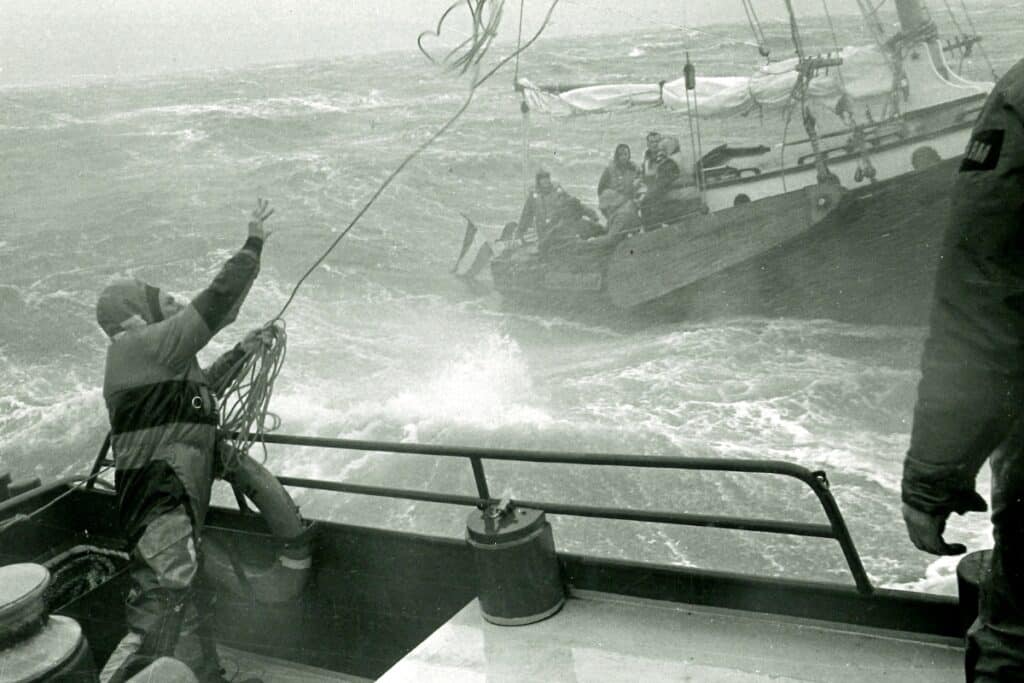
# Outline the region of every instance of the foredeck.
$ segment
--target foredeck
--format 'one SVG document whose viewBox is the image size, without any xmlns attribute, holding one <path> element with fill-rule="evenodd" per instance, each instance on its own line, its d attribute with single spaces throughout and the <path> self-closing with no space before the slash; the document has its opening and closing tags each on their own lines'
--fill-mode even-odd
<svg viewBox="0 0 1024 683">
<path fill-rule="evenodd" d="M 958 640 L 933 636 L 908 637 L 906 633 L 839 625 L 833 623 L 624 597 L 577 590 L 556 616 L 530 626 L 501 627 L 485 622 L 475 599 L 377 680 L 385 683 L 412 681 L 716 681 L 732 683 L 798 681 L 936 683 L 962 681 L 963 650 Z"/>
</svg>

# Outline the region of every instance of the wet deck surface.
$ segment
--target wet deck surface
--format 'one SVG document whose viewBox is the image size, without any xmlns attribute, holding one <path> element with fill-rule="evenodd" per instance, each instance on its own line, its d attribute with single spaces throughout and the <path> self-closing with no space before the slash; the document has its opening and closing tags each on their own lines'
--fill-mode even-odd
<svg viewBox="0 0 1024 683">
<path fill-rule="evenodd" d="M 227 680 L 240 682 L 254 677 L 265 683 L 321 683 L 333 681 L 369 682 L 368 679 L 304 665 L 233 648 L 218 644 L 218 651 Z"/>
<path fill-rule="evenodd" d="M 378 680 L 384 683 L 411 681 L 625 681 L 702 681 L 738 683 L 801 681 L 845 681 L 945 683 L 962 681 L 962 649 L 958 642 L 940 638 L 908 638 L 900 634 L 874 629 L 841 628 L 821 622 L 580 592 L 567 601 L 561 612 L 543 622 L 521 627 L 498 627 L 483 620 L 475 599 Z"/>
</svg>

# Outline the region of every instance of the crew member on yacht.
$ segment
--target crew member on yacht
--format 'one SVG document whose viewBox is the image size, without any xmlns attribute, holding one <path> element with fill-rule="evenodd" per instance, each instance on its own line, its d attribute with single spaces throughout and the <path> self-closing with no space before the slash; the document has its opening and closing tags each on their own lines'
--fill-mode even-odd
<svg viewBox="0 0 1024 683">
<path fill-rule="evenodd" d="M 200 368 L 195 355 L 222 329 L 233 322 L 259 270 L 262 247 L 269 234 L 263 223 L 274 212 L 260 199 L 248 225 L 248 237 L 241 250 L 229 259 L 209 286 L 187 304 L 138 279 L 115 282 L 104 289 L 97 303 L 97 322 L 111 340 L 107 352 L 103 393 L 110 418 L 119 521 L 131 549 L 131 588 L 127 604 L 127 620 L 130 630 L 109 658 L 100 678 L 104 683 L 125 681 L 160 656 L 173 656 L 187 664 L 202 682 L 223 680 L 212 641 L 200 637 L 198 613 L 191 594 L 198 568 L 197 553 L 214 477 L 218 419 L 215 398 L 210 388 L 238 367 L 238 361 L 265 342 L 257 329 L 205 371 Z"/>
<path fill-rule="evenodd" d="M 951 214 L 938 271 L 928 337 L 924 350 L 910 446 L 904 465 L 902 487 L 903 514 L 911 541 L 921 550 L 938 555 L 963 554 L 965 546 L 945 543 L 943 533 L 949 514 L 986 510 L 986 501 L 975 491 L 975 477 L 988 458 L 992 473 L 992 518 L 995 542 L 989 567 L 981 573 L 979 616 L 969 631 L 966 664 L 968 682 L 1024 681 L 1024 59 L 1002 77 L 991 92 L 974 127 L 954 185 Z"/>
<path fill-rule="evenodd" d="M 700 211 L 702 207 L 700 194 L 696 187 L 692 169 L 684 160 L 678 140 L 671 136 L 665 136 L 659 143 L 658 164 L 654 180 L 650 183 L 640 205 L 641 218 L 644 226 L 649 229 L 671 223 L 686 215 Z"/>
<path fill-rule="evenodd" d="M 638 177 L 638 168 L 631 160 L 631 151 L 629 145 L 622 143 L 616 147 L 611 163 L 605 168 L 598 183 L 597 194 L 599 199 L 608 188 L 614 190 L 626 197 L 631 198 L 635 195 L 635 187 Z"/>
<path fill-rule="evenodd" d="M 561 205 L 571 197 L 558 185 L 552 182 L 550 173 L 543 169 L 536 172 L 534 189 L 528 195 L 523 208 L 515 236 L 522 239 L 532 227 L 539 240 L 543 240 L 553 227 L 560 212 Z"/>
</svg>

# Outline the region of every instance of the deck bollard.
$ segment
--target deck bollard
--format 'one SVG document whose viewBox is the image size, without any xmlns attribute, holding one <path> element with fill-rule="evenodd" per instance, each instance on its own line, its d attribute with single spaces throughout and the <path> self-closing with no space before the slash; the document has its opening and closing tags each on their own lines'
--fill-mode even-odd
<svg viewBox="0 0 1024 683">
<path fill-rule="evenodd" d="M 483 617 L 491 623 L 510 626 L 530 624 L 544 619 L 556 613 L 564 605 L 565 595 L 558 558 L 555 552 L 552 531 L 543 511 L 529 508 L 516 508 L 507 501 L 471 513 L 467 521 L 467 541 L 473 549 L 478 581 L 478 597 Z"/>
</svg>

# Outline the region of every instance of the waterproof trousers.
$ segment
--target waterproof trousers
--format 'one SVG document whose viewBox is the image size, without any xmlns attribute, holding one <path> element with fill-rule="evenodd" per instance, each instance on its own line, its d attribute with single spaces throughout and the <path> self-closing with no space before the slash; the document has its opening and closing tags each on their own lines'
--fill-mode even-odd
<svg viewBox="0 0 1024 683">
<path fill-rule="evenodd" d="M 195 537 L 191 521 L 184 508 L 180 506 L 150 521 L 132 553 L 131 587 L 127 603 L 126 620 L 130 630 L 110 656 L 100 675 L 100 683 L 123 683 L 160 657 L 173 657 L 188 665 L 200 682 L 221 681 L 219 664 L 212 641 L 201 637 L 201 619 L 193 599 L 193 588 L 199 568 Z"/>
<path fill-rule="evenodd" d="M 1006 445 L 991 456 L 992 480 L 992 517 L 995 543 L 991 556 L 991 565 L 982 571 L 979 588 L 979 615 L 968 633 L 966 671 L 968 683 L 1024 682 L 1024 445 L 1018 424 L 1017 433 L 1011 437 Z"/>
</svg>

